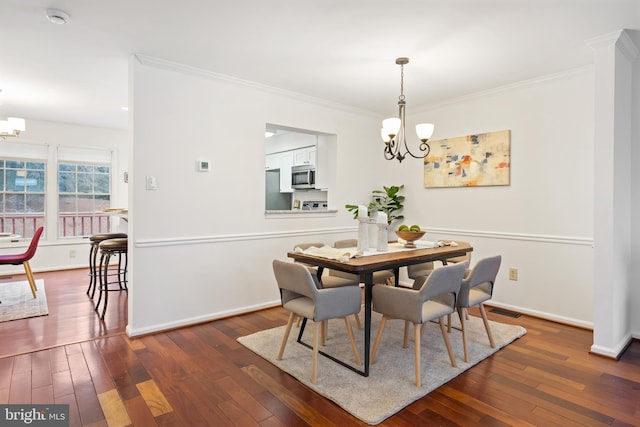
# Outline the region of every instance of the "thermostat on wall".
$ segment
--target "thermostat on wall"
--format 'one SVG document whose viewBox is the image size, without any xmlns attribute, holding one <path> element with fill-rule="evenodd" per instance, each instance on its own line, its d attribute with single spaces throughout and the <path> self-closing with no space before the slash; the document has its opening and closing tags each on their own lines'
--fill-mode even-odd
<svg viewBox="0 0 640 427">
<path fill-rule="evenodd" d="M 197 160 L 197 170 L 200 171 L 208 172 L 209 170 L 210 162 L 207 160 Z"/>
</svg>

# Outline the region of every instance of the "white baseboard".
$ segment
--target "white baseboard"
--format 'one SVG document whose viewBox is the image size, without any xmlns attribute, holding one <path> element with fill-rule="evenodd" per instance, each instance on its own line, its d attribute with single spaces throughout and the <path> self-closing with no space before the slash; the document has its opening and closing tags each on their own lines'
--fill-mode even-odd
<svg viewBox="0 0 640 427">
<path fill-rule="evenodd" d="M 251 306 L 247 306 L 234 309 L 190 318 L 182 319 L 166 323 L 152 325 L 140 328 L 132 328 L 130 321 L 125 330 L 126 334 L 130 337 L 140 336 L 169 330 L 217 320 L 237 315 L 258 311 L 264 309 L 280 306 L 282 301 L 277 300 Z"/>
<path fill-rule="evenodd" d="M 528 309 L 523 307 L 500 303 L 493 300 L 491 300 L 484 304 L 487 308 L 492 307 L 500 308 L 519 313 L 528 315 L 546 320 L 590 330 L 593 330 L 593 323 L 580 320 L 552 314 L 535 310 Z"/>
<path fill-rule="evenodd" d="M 623 339 L 618 345 L 617 347 L 613 348 L 604 347 L 599 345 L 592 345 L 590 351 L 591 353 L 610 358 L 617 360 L 624 352 L 631 342 L 633 337 L 629 334 L 623 338 Z"/>
</svg>

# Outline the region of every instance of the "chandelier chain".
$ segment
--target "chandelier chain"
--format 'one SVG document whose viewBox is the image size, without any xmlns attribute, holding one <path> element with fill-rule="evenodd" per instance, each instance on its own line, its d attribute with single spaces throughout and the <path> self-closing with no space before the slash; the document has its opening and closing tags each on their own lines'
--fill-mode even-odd
<svg viewBox="0 0 640 427">
<path fill-rule="evenodd" d="M 400 101 L 404 101 L 405 100 L 404 89 L 404 66 L 405 65 L 401 64 L 401 77 L 400 94 L 399 99 Z"/>
</svg>

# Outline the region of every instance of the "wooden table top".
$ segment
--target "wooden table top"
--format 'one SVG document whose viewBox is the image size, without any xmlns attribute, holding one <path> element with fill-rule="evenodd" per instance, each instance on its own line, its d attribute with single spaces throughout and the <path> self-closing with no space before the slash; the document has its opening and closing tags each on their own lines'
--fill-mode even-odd
<svg viewBox="0 0 640 427">
<path fill-rule="evenodd" d="M 445 246 L 433 248 L 418 248 L 411 250 L 398 251 L 352 258 L 347 262 L 340 262 L 340 261 L 302 253 L 288 252 L 288 257 L 304 263 L 352 273 L 362 273 L 395 268 L 432 261 L 442 261 L 448 258 L 462 256 L 469 252 L 473 251 L 473 247 L 466 243 L 461 242 L 456 246 Z"/>
</svg>

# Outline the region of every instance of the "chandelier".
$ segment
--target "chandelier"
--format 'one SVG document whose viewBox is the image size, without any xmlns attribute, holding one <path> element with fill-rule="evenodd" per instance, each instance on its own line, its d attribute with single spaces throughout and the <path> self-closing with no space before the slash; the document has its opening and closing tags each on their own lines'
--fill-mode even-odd
<svg viewBox="0 0 640 427">
<path fill-rule="evenodd" d="M 399 118 L 388 118 L 382 121 L 381 135 L 385 144 L 384 155 L 387 160 L 397 159 L 400 163 L 407 155 L 407 154 L 415 158 L 424 158 L 430 153 L 430 147 L 427 143 L 434 130 L 434 125 L 429 123 L 424 123 L 416 125 L 416 132 L 421 142 L 419 146 L 422 155 L 417 155 L 411 152 L 407 145 L 405 131 L 405 110 L 406 104 L 405 100 L 403 83 L 404 77 L 404 65 L 410 62 L 407 57 L 396 58 L 396 64 L 400 65 L 401 69 L 401 77 L 400 94 L 398 102 L 399 114 Z"/>
<path fill-rule="evenodd" d="M 5 120 L 0 120 L 0 138 L 5 139 L 8 137 L 18 137 L 20 133 L 26 129 L 25 120 L 21 118 L 16 118 L 10 117 Z"/>
</svg>

